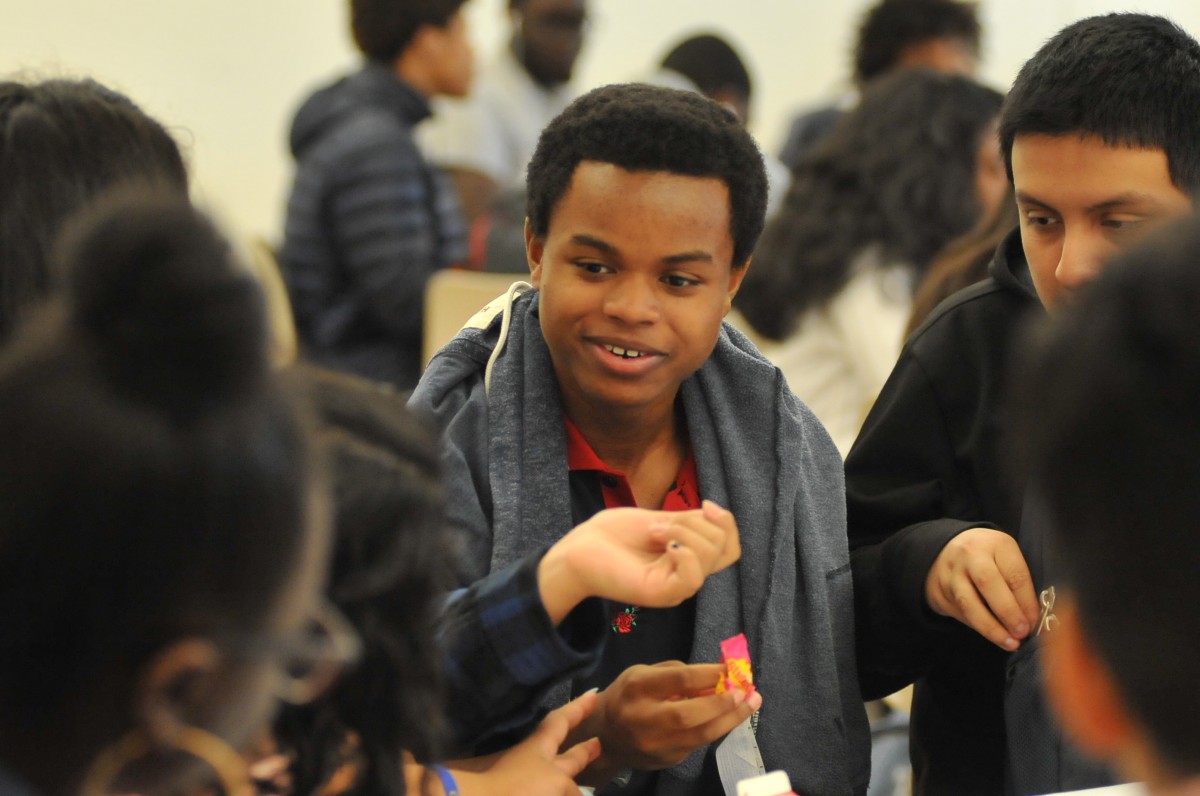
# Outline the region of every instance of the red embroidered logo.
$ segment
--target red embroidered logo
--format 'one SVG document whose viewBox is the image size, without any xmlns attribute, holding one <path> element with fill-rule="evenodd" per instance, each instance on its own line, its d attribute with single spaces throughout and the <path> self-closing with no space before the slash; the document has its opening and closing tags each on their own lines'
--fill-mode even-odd
<svg viewBox="0 0 1200 796">
<path fill-rule="evenodd" d="M 636 606 L 630 606 L 615 614 L 610 624 L 613 632 L 625 634 L 630 633 L 637 624 L 637 619 L 639 608 Z"/>
</svg>

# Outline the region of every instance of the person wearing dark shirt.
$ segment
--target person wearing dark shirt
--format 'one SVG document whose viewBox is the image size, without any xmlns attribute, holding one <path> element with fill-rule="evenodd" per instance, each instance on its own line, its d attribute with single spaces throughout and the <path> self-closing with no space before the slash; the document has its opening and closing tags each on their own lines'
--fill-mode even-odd
<svg viewBox="0 0 1200 796">
<path fill-rule="evenodd" d="M 1040 612 L 1029 569 L 1018 545 L 1025 484 L 1004 474 L 1002 444 L 1012 432 L 1003 410 L 1015 330 L 1023 318 L 1070 303 L 1073 291 L 1099 273 L 1107 259 L 1156 226 L 1190 211 L 1200 182 L 1200 44 L 1165 18 L 1117 13 L 1083 20 L 1062 30 L 1023 66 L 1001 110 L 1000 139 L 1019 209 L 1020 225 L 998 248 L 989 279 L 953 295 L 912 334 L 846 461 L 848 521 L 855 590 L 858 669 L 864 697 L 879 697 L 916 680 L 910 731 L 916 794 L 1005 793 L 1006 740 L 1003 719 L 1004 664 L 1034 629 Z"/>
<path fill-rule="evenodd" d="M 420 375 L 425 282 L 434 271 L 461 263 L 466 257 L 467 229 L 454 189 L 442 173 L 424 159 L 413 138 L 413 126 L 430 115 L 429 100 L 438 95 L 463 96 L 471 83 L 472 57 L 460 0 L 415 3 L 386 0 L 351 0 L 353 38 L 368 61 L 361 70 L 317 91 L 302 104 L 293 122 L 289 141 L 298 166 L 288 204 L 284 239 L 278 258 L 291 301 L 303 355 L 319 364 L 411 389 Z"/>
<path fill-rule="evenodd" d="M 550 708 L 590 685 L 602 685 L 600 706 L 579 731 L 599 736 L 603 752 L 581 781 L 638 794 L 706 794 L 726 790 L 762 765 L 786 770 L 803 793 L 864 793 L 869 775 L 869 732 L 853 669 L 852 602 L 839 457 L 825 431 L 745 338 L 723 322 L 764 222 L 766 181 L 761 154 L 733 113 L 694 93 L 642 84 L 600 88 L 579 99 L 546 128 L 529 169 L 526 238 L 532 285 L 518 285 L 479 314 L 431 362 L 410 404 L 432 415 L 442 430 L 452 520 L 471 540 L 461 567 L 470 582 L 556 542 L 576 522 L 604 506 L 631 504 L 654 509 L 702 505 L 701 511 L 736 517 L 742 553 L 738 564 L 708 578 L 695 599 L 658 616 L 635 602 L 615 606 L 608 620 L 609 643 L 597 679 L 563 683 L 542 703 Z M 758 690 L 747 697 L 712 693 L 723 667 L 715 663 L 721 640 L 746 632 Z"/>
</svg>

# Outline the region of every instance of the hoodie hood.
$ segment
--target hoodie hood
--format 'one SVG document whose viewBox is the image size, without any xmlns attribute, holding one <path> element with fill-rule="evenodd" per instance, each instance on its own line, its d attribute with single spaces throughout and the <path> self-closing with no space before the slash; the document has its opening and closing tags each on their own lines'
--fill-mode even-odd
<svg viewBox="0 0 1200 796">
<path fill-rule="evenodd" d="M 988 267 L 988 271 L 998 285 L 1007 291 L 1013 292 L 1032 299 L 1040 304 L 1040 300 L 1036 293 L 1022 245 L 1019 226 L 1007 234 L 998 247 Z"/>
<path fill-rule="evenodd" d="M 302 105 L 295 115 L 289 135 L 289 146 L 294 157 L 300 158 L 306 150 L 347 119 L 368 109 L 393 114 L 410 129 L 431 114 L 429 103 L 422 95 L 382 64 L 368 62 L 361 71 L 343 78 L 315 92 Z"/>
</svg>

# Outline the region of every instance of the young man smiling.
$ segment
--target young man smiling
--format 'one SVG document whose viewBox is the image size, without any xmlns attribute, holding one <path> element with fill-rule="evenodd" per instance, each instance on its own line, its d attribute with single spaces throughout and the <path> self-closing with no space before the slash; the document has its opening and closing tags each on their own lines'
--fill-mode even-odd
<svg viewBox="0 0 1200 796">
<path fill-rule="evenodd" d="M 1020 228 L 1001 244 L 992 265 L 990 279 L 951 298 L 911 337 L 846 462 L 848 517 L 855 583 L 859 675 L 864 697 L 880 696 L 915 680 L 911 738 L 916 793 L 1004 793 L 1006 747 L 1002 707 L 1005 657 L 1030 635 L 1040 616 L 1034 584 L 1018 543 L 1025 485 L 1003 476 L 1001 441 L 1010 433 L 1002 411 L 1013 331 L 1027 314 L 1069 303 L 1073 289 L 1094 277 L 1109 258 L 1163 222 L 1187 213 L 1200 186 L 1200 44 L 1167 20 L 1139 14 L 1116 14 L 1079 21 L 1057 34 L 1021 70 L 1002 111 L 1000 135 L 1020 209 Z"/>
<path fill-rule="evenodd" d="M 545 129 L 529 168 L 526 240 L 533 288 L 472 324 L 434 358 L 413 397 L 413 405 L 432 413 L 443 430 L 453 521 L 468 534 L 467 579 L 476 578 L 544 547 L 603 508 L 626 505 L 671 510 L 733 511 L 742 544 L 739 564 L 709 577 L 696 597 L 668 610 L 614 604 L 608 645 L 594 667 L 546 696 L 548 706 L 595 686 L 601 703 L 577 735 L 600 737 L 603 752 L 583 782 L 628 781 L 621 794 L 713 794 L 726 792 L 760 760 L 769 769 L 784 768 L 802 793 L 862 793 L 869 777 L 869 736 L 854 672 L 851 589 L 838 452 L 815 419 L 787 389 L 779 373 L 743 337 L 723 323 L 763 225 L 767 185 L 760 152 L 734 116 L 698 94 L 629 84 L 599 89 L 579 99 Z M 714 694 L 720 640 L 744 631 L 749 639 L 758 692 Z"/>
</svg>

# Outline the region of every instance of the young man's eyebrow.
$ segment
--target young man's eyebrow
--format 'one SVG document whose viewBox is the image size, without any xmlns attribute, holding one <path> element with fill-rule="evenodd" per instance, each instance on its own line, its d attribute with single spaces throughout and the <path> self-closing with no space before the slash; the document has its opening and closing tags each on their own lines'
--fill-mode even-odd
<svg viewBox="0 0 1200 796">
<path fill-rule="evenodd" d="M 1044 209 L 1056 212 L 1054 208 L 1049 204 L 1019 189 L 1015 194 L 1016 201 L 1020 204 L 1028 204 L 1035 205 Z"/>
<path fill-rule="evenodd" d="M 610 254 L 618 252 L 615 246 L 605 241 L 583 233 L 577 233 L 570 236 L 573 243 L 593 248 L 601 252 Z"/>
<path fill-rule="evenodd" d="M 662 261 L 666 264 L 671 265 L 699 262 L 705 262 L 712 263 L 714 259 L 711 253 L 701 250 L 694 250 L 696 251 L 685 252 L 668 256 Z"/>
<path fill-rule="evenodd" d="M 1162 201 L 1151 195 L 1135 191 L 1127 191 L 1085 208 L 1089 212 L 1099 212 L 1129 205 L 1148 206 L 1155 210 L 1163 206 Z M 1016 199 L 1019 204 L 1028 205 L 1034 205 L 1053 212 L 1058 212 L 1052 205 L 1023 191 L 1016 191 Z"/>
<path fill-rule="evenodd" d="M 1149 206 L 1156 209 L 1162 207 L 1162 202 L 1154 196 L 1136 191 L 1128 191 L 1096 204 L 1089 207 L 1088 210 L 1093 212 L 1106 210 L 1125 205 L 1138 205 Z"/>
<path fill-rule="evenodd" d="M 677 265 L 686 263 L 705 262 L 715 262 L 712 254 L 703 250 L 693 250 L 663 257 L 663 263 L 669 265 Z M 603 240 L 584 233 L 576 233 L 571 236 L 571 242 L 580 245 L 595 249 L 600 252 L 607 254 L 618 254 L 618 248 Z"/>
</svg>

